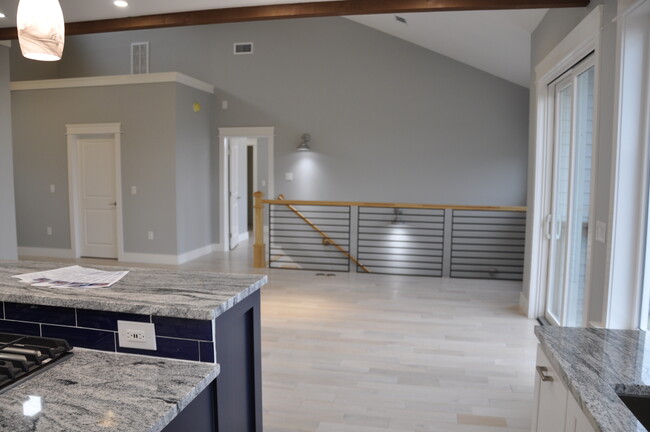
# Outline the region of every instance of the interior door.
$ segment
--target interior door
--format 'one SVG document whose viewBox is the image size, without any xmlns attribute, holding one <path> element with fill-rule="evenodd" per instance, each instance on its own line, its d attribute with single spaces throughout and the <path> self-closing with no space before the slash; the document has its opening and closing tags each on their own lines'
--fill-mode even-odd
<svg viewBox="0 0 650 432">
<path fill-rule="evenodd" d="M 593 58 L 587 58 L 570 70 L 559 80 L 548 88 L 553 103 L 553 171 L 551 193 L 551 206 L 546 222 L 546 234 L 549 241 L 549 251 L 547 287 L 546 318 L 555 325 L 570 326 L 582 326 L 585 322 L 584 307 L 590 248 L 590 230 L 592 167 L 592 140 L 595 127 L 593 115 L 594 101 L 594 69 Z"/>
<path fill-rule="evenodd" d="M 240 192 L 239 171 L 240 146 L 236 140 L 231 140 L 229 147 L 229 203 L 230 207 L 229 214 L 229 238 L 230 250 L 236 248 L 239 243 L 239 235 L 240 231 L 239 226 L 239 202 L 241 198 Z"/>
<path fill-rule="evenodd" d="M 81 225 L 81 256 L 103 258 L 117 258 L 117 217 L 115 155 L 115 143 L 113 139 L 79 139 L 78 146 L 80 181 L 79 190 L 81 195 L 80 199 Z"/>
</svg>

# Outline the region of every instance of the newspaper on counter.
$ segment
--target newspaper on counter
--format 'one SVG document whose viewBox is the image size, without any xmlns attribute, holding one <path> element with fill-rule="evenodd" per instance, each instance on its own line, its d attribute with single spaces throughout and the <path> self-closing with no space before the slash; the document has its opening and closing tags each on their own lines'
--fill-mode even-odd
<svg viewBox="0 0 650 432">
<path fill-rule="evenodd" d="M 129 271 L 105 271 L 73 265 L 73 266 L 38 272 L 22 274 L 13 276 L 22 282 L 35 286 L 42 287 L 65 288 L 106 288 L 112 286 L 126 275 Z"/>
</svg>

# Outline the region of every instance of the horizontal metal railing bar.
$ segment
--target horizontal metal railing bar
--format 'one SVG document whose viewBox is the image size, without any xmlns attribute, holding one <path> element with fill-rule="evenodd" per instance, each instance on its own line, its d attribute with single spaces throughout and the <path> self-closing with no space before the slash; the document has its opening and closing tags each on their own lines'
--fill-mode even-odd
<svg viewBox="0 0 650 432">
<path fill-rule="evenodd" d="M 459 223 L 454 223 L 453 225 L 455 230 L 475 231 L 475 229 L 469 227 L 498 227 L 519 228 L 525 228 L 525 224 L 520 225 L 506 224 L 481 224 Z"/>
<path fill-rule="evenodd" d="M 350 214 L 350 207 L 343 207 L 337 208 L 333 207 L 329 207 L 325 210 L 317 209 L 313 209 L 314 206 L 305 206 L 304 205 L 305 209 L 296 209 L 304 213 L 312 213 L 335 214 Z M 277 213 L 294 213 L 284 205 L 279 205 L 271 207 L 271 211 Z"/>
<path fill-rule="evenodd" d="M 442 249 L 438 250 L 432 250 L 432 252 L 441 252 L 438 254 L 428 254 L 406 253 L 396 253 L 395 251 L 387 252 L 365 252 L 359 251 L 359 255 L 367 256 L 372 255 L 390 256 L 417 257 L 442 257 Z M 404 249 L 407 250 L 412 250 L 410 249 Z"/>
<path fill-rule="evenodd" d="M 317 236 L 308 237 L 301 235 L 294 236 L 275 233 L 271 233 L 271 237 L 282 238 L 295 238 L 306 239 L 322 241 L 322 237 L 315 237 Z M 331 235 L 329 236 L 331 239 L 338 240 L 347 240 L 348 238 L 347 236 L 343 237 L 341 236 L 337 236 Z M 350 233 L 344 232 L 340 232 L 336 234 L 348 234 Z M 307 232 L 309 231 L 304 231 Z"/>
<path fill-rule="evenodd" d="M 311 264 L 334 265 L 348 265 L 348 259 L 343 256 L 339 259 L 335 259 L 327 257 L 323 258 L 323 257 L 296 256 L 295 256 L 281 256 L 274 260 L 274 262 L 285 262 L 306 263 Z M 290 258 L 290 261 L 283 261 L 283 257 Z"/>
<path fill-rule="evenodd" d="M 440 268 L 434 267 L 427 268 L 415 267 L 402 267 L 390 266 L 370 265 L 366 265 L 366 267 L 368 267 L 374 270 L 375 269 L 384 269 L 405 270 L 413 270 L 420 271 L 424 270 L 435 271 L 439 271 L 443 270 L 441 265 Z"/>
<path fill-rule="evenodd" d="M 511 235 L 498 236 L 493 232 L 485 232 L 491 236 L 467 235 L 451 235 L 454 240 L 466 239 L 489 240 L 525 240 L 525 236 L 520 236 L 516 234 L 524 234 L 522 233 L 513 233 L 505 232 L 502 234 L 513 234 Z"/>
<path fill-rule="evenodd" d="M 271 246 L 270 250 L 273 251 L 289 251 L 310 252 L 314 252 L 325 253 L 336 254 L 341 255 L 339 254 L 341 253 L 336 250 L 315 249 L 296 248 L 290 247 L 285 247 Z M 309 246 L 311 245 L 306 245 Z M 327 246 L 322 246 L 325 247 Z"/>
<path fill-rule="evenodd" d="M 317 201 L 287 200 L 262 200 L 263 204 L 278 205 L 292 205 L 296 206 L 303 205 L 336 206 L 378 207 L 392 208 L 433 209 L 444 210 L 442 209 L 461 210 L 498 211 L 521 212 L 526 211 L 526 207 L 520 206 L 481 206 L 459 205 L 446 205 L 424 204 L 390 203 L 353 202 L 343 201 Z"/>
<path fill-rule="evenodd" d="M 475 237 L 463 237 L 453 239 L 458 241 L 456 244 L 469 245 L 476 245 L 476 246 L 489 244 L 490 245 L 500 245 L 505 246 L 509 245 L 516 246 L 524 246 L 524 239 L 508 238 L 482 238 L 478 239 Z M 471 243 L 466 241 L 467 239 L 476 240 L 486 240 L 486 242 L 481 243 Z M 503 243 L 496 243 L 496 241 L 502 242 Z M 504 242 L 507 240 L 512 242 Z M 494 241 L 492 242 L 487 242 L 488 241 Z"/>
<path fill-rule="evenodd" d="M 459 219 L 463 218 L 472 219 L 502 219 L 521 220 L 525 220 L 526 218 L 525 212 L 520 212 L 510 211 L 508 215 L 502 214 L 485 214 L 459 213 L 458 211 L 454 211 L 452 215 L 452 219 Z M 516 213 L 521 213 L 521 215 L 517 215 Z"/>
<path fill-rule="evenodd" d="M 434 251 L 441 250 L 444 248 L 440 247 L 435 247 L 431 248 L 419 247 L 397 246 L 392 245 L 388 246 L 380 246 L 369 244 L 359 244 L 359 247 L 369 248 L 372 247 L 376 248 L 380 247 L 382 249 L 390 249 L 399 250 L 403 249 L 410 250 L 427 250 Z"/>
<path fill-rule="evenodd" d="M 359 237 L 366 236 L 390 236 L 396 237 L 397 236 L 411 237 L 426 238 L 441 238 L 443 237 L 442 233 L 438 234 L 414 234 L 402 233 L 396 234 L 392 233 L 372 232 L 363 232 L 359 233 Z"/>
<path fill-rule="evenodd" d="M 294 228 L 289 229 L 276 226 L 271 226 L 272 231 L 284 231 L 307 232 L 315 232 L 312 230 L 308 228 L 310 227 L 306 226 L 301 226 L 300 229 L 292 229 Z M 331 229 L 327 232 L 332 233 L 345 233 L 349 234 L 351 232 L 350 231 L 349 227 L 340 226 L 336 226 L 336 228 L 347 228 L 345 229 L 341 229 L 333 230 Z M 281 225 L 285 227 L 285 224 Z"/>
<path fill-rule="evenodd" d="M 336 256 L 326 255 L 317 255 L 295 254 L 290 255 L 286 254 L 271 254 L 272 256 L 279 257 L 290 257 L 294 261 L 299 261 L 298 258 L 306 258 L 323 260 L 334 260 L 338 262 L 339 259 L 342 262 L 347 262 L 348 258 L 340 255 Z"/>
<path fill-rule="evenodd" d="M 442 249 L 442 247 L 437 247 L 429 248 L 423 247 L 420 245 L 430 245 L 434 246 L 438 244 L 442 245 L 442 242 L 438 243 L 424 242 L 390 242 L 388 241 L 380 242 L 377 240 L 359 240 L 359 247 L 368 247 L 391 248 L 400 249 L 404 248 L 409 249 L 434 249 L 432 250 Z M 412 244 L 417 246 L 408 246 Z"/>
<path fill-rule="evenodd" d="M 427 260 L 423 261 L 415 260 L 402 260 L 380 259 L 371 259 L 366 257 L 363 262 L 368 267 L 379 265 L 378 263 L 394 263 L 398 267 L 404 264 L 412 264 L 410 263 L 419 264 L 424 264 L 428 265 L 435 264 L 442 264 L 442 259 L 438 260 Z"/>
<path fill-rule="evenodd" d="M 348 222 L 349 218 L 341 218 L 319 217 L 312 217 L 310 218 L 313 222 L 314 220 L 325 221 L 337 221 Z M 301 220 L 299 217 L 295 216 L 276 216 L 274 215 L 272 219 L 275 220 Z"/>
</svg>

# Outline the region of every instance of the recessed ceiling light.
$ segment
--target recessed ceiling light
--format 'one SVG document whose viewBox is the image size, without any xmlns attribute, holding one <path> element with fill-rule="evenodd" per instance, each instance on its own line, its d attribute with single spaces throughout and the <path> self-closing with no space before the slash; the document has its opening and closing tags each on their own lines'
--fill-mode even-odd
<svg viewBox="0 0 650 432">
<path fill-rule="evenodd" d="M 128 2 L 123 0 L 116 0 L 113 2 L 115 6 L 123 8 L 128 6 Z"/>
<path fill-rule="evenodd" d="M 0 12 L 0 19 L 7 17 L 6 16 L 4 13 Z"/>
</svg>

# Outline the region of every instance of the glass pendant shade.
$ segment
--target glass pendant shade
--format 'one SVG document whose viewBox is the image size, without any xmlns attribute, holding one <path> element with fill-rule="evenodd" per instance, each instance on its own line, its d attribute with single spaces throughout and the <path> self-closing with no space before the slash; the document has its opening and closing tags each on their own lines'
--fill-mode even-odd
<svg viewBox="0 0 650 432">
<path fill-rule="evenodd" d="M 64 46 L 64 20 L 62 11 L 58 0 L 20 0 L 17 11 L 17 26 L 20 46 L 23 56 L 30 59 L 42 61 L 55 61 L 61 59 Z"/>
</svg>

